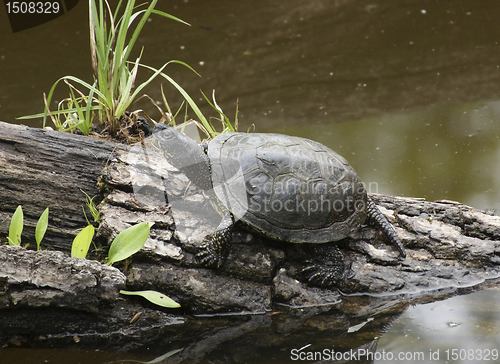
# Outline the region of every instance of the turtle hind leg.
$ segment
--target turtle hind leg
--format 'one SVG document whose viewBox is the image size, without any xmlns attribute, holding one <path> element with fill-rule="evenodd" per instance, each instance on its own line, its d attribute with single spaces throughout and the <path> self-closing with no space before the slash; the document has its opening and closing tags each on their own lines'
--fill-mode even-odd
<svg viewBox="0 0 500 364">
<path fill-rule="evenodd" d="M 367 211 L 367 215 L 368 221 L 371 225 L 375 227 L 384 234 L 389 241 L 398 249 L 401 258 L 406 258 L 406 252 L 402 244 L 393 227 L 382 214 L 380 211 L 370 198 L 368 198 Z"/>
<path fill-rule="evenodd" d="M 302 270 L 302 274 L 307 282 L 312 285 L 324 288 L 333 286 L 342 279 L 345 271 L 344 256 L 336 245 L 322 245 L 318 246 L 313 249 L 315 258 L 306 261 L 305 267 Z"/>
<path fill-rule="evenodd" d="M 205 238 L 205 242 L 201 249 L 196 256 L 200 263 L 205 266 L 211 268 L 219 268 L 223 263 L 229 253 L 231 242 L 234 220 L 231 214 L 227 214 L 222 220 L 215 232 Z"/>
</svg>

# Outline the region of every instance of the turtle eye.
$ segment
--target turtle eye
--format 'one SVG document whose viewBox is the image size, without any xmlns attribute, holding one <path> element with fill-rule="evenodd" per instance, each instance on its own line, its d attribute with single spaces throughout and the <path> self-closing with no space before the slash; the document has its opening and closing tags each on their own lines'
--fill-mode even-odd
<svg viewBox="0 0 500 364">
<path fill-rule="evenodd" d="M 178 138 L 178 134 L 176 132 L 173 128 L 164 128 L 157 131 L 159 137 L 165 140 L 169 140 L 170 141 Z"/>
</svg>

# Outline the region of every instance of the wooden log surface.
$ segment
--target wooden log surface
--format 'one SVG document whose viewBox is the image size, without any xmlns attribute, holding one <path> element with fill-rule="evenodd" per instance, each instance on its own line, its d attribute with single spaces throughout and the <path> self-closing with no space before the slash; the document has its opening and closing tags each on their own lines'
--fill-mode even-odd
<svg viewBox="0 0 500 364">
<path fill-rule="evenodd" d="M 44 242 L 48 246 L 61 250 L 69 250 L 73 239 L 79 229 L 83 228 L 87 223 L 83 210 L 86 199 L 84 192 L 91 197 L 96 196 L 95 202 L 100 203 L 97 181 L 101 172 L 105 167 L 114 150 L 123 146 L 101 140 L 48 130 L 32 128 L 0 122 L 0 235 L 2 239 L 8 235 L 10 218 L 18 205 L 22 205 L 24 214 L 25 226 L 22 238 L 23 243 L 34 242 L 34 228 L 41 213 L 49 206 L 50 212 L 49 226 Z M 91 215 L 87 209 L 87 215 L 90 221 Z"/>
<path fill-rule="evenodd" d="M 430 301 L 494 285 L 500 273 L 500 217 L 451 201 L 428 202 L 423 199 L 378 195 L 370 196 L 394 226 L 407 251 L 408 257 L 400 261 L 394 248 L 373 228 L 365 225 L 355 234 L 339 243 L 346 257 L 347 271 L 337 289 L 322 289 L 308 286 L 301 279 L 300 270 L 304 261 L 317 253 L 313 245 L 272 242 L 244 231 L 235 232 L 230 256 L 219 270 L 201 268 L 195 257 L 204 236 L 214 230 L 217 219 L 204 195 L 188 182 L 185 176 L 167 163 L 160 154 L 141 145 L 129 147 L 86 137 L 0 123 L 0 237 L 6 237 L 11 216 L 17 205 L 23 205 L 27 227 L 23 234 L 23 242 L 33 241 L 35 221 L 46 207 L 50 207 L 49 231 L 41 246 L 52 249 L 36 252 L 0 245 L 0 318 L 4 324 L 0 340 L 19 335 L 40 335 L 39 343 L 54 344 L 46 335 L 64 342 L 74 337 L 66 333 L 83 334 L 94 342 L 116 334 L 125 339 L 136 340 L 138 331 L 146 344 L 162 333 L 178 331 L 181 324 L 185 329 L 180 337 L 197 337 L 191 348 L 196 351 L 200 343 L 216 334 L 218 324 L 235 325 L 235 330 L 258 330 L 269 325 L 268 319 L 234 324 L 225 319 L 200 331 L 200 323 L 187 320 L 183 313 L 249 312 L 255 314 L 288 307 L 310 307 L 310 314 L 296 320 L 296 331 L 318 312 L 335 312 L 334 332 L 378 314 L 380 328 L 403 311 L 410 303 Z M 76 231 L 88 224 L 81 209 L 85 204 L 85 196 L 80 190 L 102 202 L 99 206 L 101 220 L 96 238 L 98 242 L 110 242 L 122 229 L 142 221 L 154 223 L 144 248 L 119 270 L 95 261 L 68 258 L 67 254 Z M 156 289 L 181 303 L 183 312 L 161 311 L 140 299 L 118 298 L 118 290 L 124 287 L 131 290 Z M 139 311 L 143 312 L 142 319 L 135 323 L 128 322 Z M 70 288 L 56 285 L 62 279 L 72 283 Z M 44 312 L 50 320 L 39 320 L 40 309 Z M 268 318 L 289 326 L 290 321 Z M 105 279 L 104 272 L 120 279 Z M 84 305 L 71 300 L 76 294 Z M 40 274 L 37 270 L 61 274 Z M 21 280 L 18 272 L 26 272 Z M 67 325 L 57 321 L 63 317 Z M 120 331 L 125 325 L 129 331 Z M 160 327 L 153 335 L 151 330 Z"/>
</svg>

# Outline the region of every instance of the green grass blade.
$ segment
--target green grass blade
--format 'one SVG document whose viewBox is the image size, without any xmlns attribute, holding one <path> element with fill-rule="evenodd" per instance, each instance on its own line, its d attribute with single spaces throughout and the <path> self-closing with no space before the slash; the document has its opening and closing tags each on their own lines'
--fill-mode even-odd
<svg viewBox="0 0 500 364">
<path fill-rule="evenodd" d="M 133 23 L 138 16 L 145 12 L 145 10 L 140 10 L 142 11 L 139 11 L 131 15 L 129 19 L 128 28 L 130 28 Z"/>
<path fill-rule="evenodd" d="M 95 93 L 99 96 L 103 98 L 105 98 L 105 94 L 103 93 L 94 86 L 76 77 L 72 76 L 64 76 L 66 77 L 62 77 L 60 80 L 64 79 L 76 82 L 76 83 L 80 84 L 86 88 L 90 90 L 94 90 Z"/>
<path fill-rule="evenodd" d="M 131 0 L 127 2 L 127 3 L 122 16 L 120 20 L 118 30 L 115 39 L 116 43 L 114 49 L 112 64 L 113 64 L 112 77 L 113 82 L 111 86 L 113 91 L 117 91 L 120 84 L 119 81 L 122 75 L 126 71 L 126 62 L 134 43 L 129 42 L 127 46 L 125 46 L 127 35 L 130 25 L 130 19 L 133 15 L 133 12 L 135 1 Z"/>
<path fill-rule="evenodd" d="M 65 109 L 51 112 L 52 115 L 57 115 L 71 113 L 77 112 L 77 108 L 73 108 L 69 109 Z M 30 119 L 39 118 L 44 116 L 44 113 L 37 113 L 39 114 L 35 114 L 19 117 L 15 119 L 19 119 L 17 120 Z M 89 108 L 93 111 L 101 109 L 100 108 L 100 106 L 96 105 Z"/>
<path fill-rule="evenodd" d="M 209 105 L 221 115 L 221 118 L 216 120 L 220 120 L 223 125 L 224 129 L 222 132 L 231 131 L 231 132 L 235 132 L 236 131 L 229 119 L 224 113 L 221 108 L 217 103 L 215 97 L 215 90 L 213 90 L 212 99 L 213 97 L 213 104 L 210 100 L 201 90 L 201 92 L 203 96 Z M 213 132 L 216 133 L 215 129 Z"/>
<path fill-rule="evenodd" d="M 169 81 L 181 94 L 186 100 L 195 113 L 199 120 L 208 131 L 213 130 L 213 129 L 208 121 L 203 114 L 194 101 L 185 90 L 170 77 L 167 75 L 163 73 L 160 74 Z M 213 137 L 217 134 L 215 134 L 211 132 L 211 136 Z"/>
<path fill-rule="evenodd" d="M 72 245 L 71 257 L 84 258 L 86 257 L 95 231 L 94 227 L 92 225 L 88 225 L 88 226 L 81 230 L 79 234 L 75 238 Z"/>
<path fill-rule="evenodd" d="M 128 44 L 128 48 L 126 54 L 125 52 L 124 60 L 128 60 L 129 57 L 134 45 L 142 30 L 144 26 L 151 14 L 158 0 L 153 0 L 144 12 L 130 39 Z"/>
<path fill-rule="evenodd" d="M 124 260 L 140 250 L 148 238 L 150 230 L 150 224 L 147 222 L 143 222 L 130 227 L 118 234 L 112 243 L 109 250 L 107 264 L 110 265 L 118 261 Z"/>
<path fill-rule="evenodd" d="M 79 118 L 79 122 L 75 125 L 69 127 L 73 130 L 75 126 L 85 135 L 89 134 L 91 130 L 91 104 L 93 100 L 93 95 L 95 90 L 96 82 L 92 85 L 90 89 L 89 96 L 84 95 L 77 89 L 65 78 L 65 83 L 69 86 L 71 95 L 71 104 L 75 106 L 76 111 Z M 85 109 L 80 106 L 80 101 L 86 103 Z M 77 98 L 74 93 L 75 89 L 81 96 Z M 71 114 L 69 111 L 67 114 Z"/>
<path fill-rule="evenodd" d="M 151 11 L 153 12 L 152 13 L 159 15 L 184 24 L 190 26 L 192 25 L 188 23 L 183 20 L 172 15 L 155 9 Z"/>
<path fill-rule="evenodd" d="M 119 9 L 121 8 L 122 0 L 120 0 L 115 10 L 114 16 L 115 20 L 118 16 Z"/>
<path fill-rule="evenodd" d="M 93 199 L 98 196 L 93 196 L 92 198 L 84 191 L 81 188 L 80 190 L 86 197 L 86 205 L 88 208 L 95 222 L 99 224 L 100 222 L 100 214 L 96 205 Z"/>
<path fill-rule="evenodd" d="M 170 77 L 162 72 L 161 71 L 160 75 L 169 81 L 181 94 L 186 100 L 195 113 L 199 120 L 207 130 L 213 130 L 209 123 L 203 114 L 194 101 L 185 90 Z M 190 66 L 185 63 L 180 61 L 172 60 L 166 64 L 172 63 L 176 63 L 181 64 L 187 67 L 192 70 L 196 73 Z M 140 65 L 156 72 L 158 70 L 152 67 L 142 64 Z M 211 133 L 212 137 L 216 135 Z"/>
<path fill-rule="evenodd" d="M 46 107 L 44 111 L 43 116 L 42 127 L 45 128 L 46 126 L 46 119 L 49 113 L 49 109 L 51 100 L 56 87 L 60 81 L 64 79 L 64 77 L 58 79 L 52 86 L 47 97 Z"/>
<path fill-rule="evenodd" d="M 140 85 L 132 95 L 131 94 L 136 78 L 138 70 L 139 64 L 140 59 L 142 55 L 142 50 L 141 53 L 137 59 L 131 72 L 126 69 L 122 73 L 122 79 L 120 82 L 120 99 L 116 107 L 115 112 L 115 117 L 119 117 L 125 112 L 128 107 L 134 100 L 138 92 L 143 89 L 143 84 Z M 151 78 L 146 82 L 146 84 L 150 82 Z"/>
<path fill-rule="evenodd" d="M 126 295 L 133 295 L 140 296 L 157 305 L 162 307 L 171 308 L 178 308 L 182 306 L 167 296 L 159 292 L 150 290 L 140 291 L 130 291 L 120 290 L 120 293 Z"/>
<path fill-rule="evenodd" d="M 130 97 L 121 100 L 121 102 L 116 110 L 116 114 L 121 115 L 135 99 L 141 91 L 159 75 L 160 75 L 162 71 L 170 62 L 165 63 L 159 70 L 155 70 L 154 74 L 150 76 L 150 78 L 136 87 L 134 91 Z M 139 62 L 138 64 L 139 58 L 138 58 L 133 70 L 134 74 L 133 76 L 134 78 L 138 70 Z"/>
<path fill-rule="evenodd" d="M 84 116 L 82 108 L 80 106 L 79 101 L 80 99 L 75 97 L 75 95 L 73 90 L 70 86 L 71 100 L 73 100 L 72 105 L 74 105 L 76 110 L 77 110 L 76 112 L 80 121 L 84 119 Z"/>
<path fill-rule="evenodd" d="M 20 204 L 16 209 L 12 217 L 9 230 L 9 235 L 8 239 L 9 241 L 9 245 L 13 245 L 18 246 L 21 244 L 21 237 L 23 229 L 23 212 Z"/>
<path fill-rule="evenodd" d="M 100 101 L 103 105 L 107 105 L 109 107 L 111 105 L 110 100 L 112 100 L 113 93 L 109 86 L 108 77 L 110 70 L 110 66 L 109 62 L 112 44 L 115 32 L 114 25 L 114 18 L 108 3 L 101 0 L 99 2 L 99 9 L 98 11 L 95 5 L 95 0 L 89 0 L 90 8 L 89 12 L 90 26 L 91 50 L 95 52 L 92 55 L 93 65 L 95 76 L 99 81 L 97 87 L 104 96 L 99 95 Z M 108 35 L 105 19 L 106 17 L 106 11 L 104 8 L 104 3 L 109 14 L 111 29 Z M 92 39 L 95 39 L 95 48 L 93 48 Z M 100 111 L 100 115 L 102 115 L 102 111 Z M 119 7 L 118 6 L 116 10 L 117 12 Z"/>
<path fill-rule="evenodd" d="M 92 128 L 93 115 L 92 110 L 92 103 L 94 95 L 96 85 L 97 81 L 95 81 L 92 88 L 91 87 L 87 101 L 87 102 L 85 114 L 84 127 L 80 128 L 80 129 L 84 135 L 88 135 L 91 132 Z"/>
<path fill-rule="evenodd" d="M 90 40 L 91 62 L 95 77 L 97 77 L 98 73 L 98 68 L 97 70 L 98 65 L 96 35 L 96 28 L 97 26 L 95 22 L 96 18 L 97 11 L 95 5 L 95 1 L 89 0 L 89 20 Z"/>
<path fill-rule="evenodd" d="M 37 250 L 40 250 L 40 245 L 43 238 L 47 229 L 48 225 L 49 208 L 46 208 L 42 214 L 41 215 L 37 223 L 35 231 L 35 238 L 37 246 Z"/>
<path fill-rule="evenodd" d="M 61 80 L 67 82 L 68 80 L 73 81 L 83 86 L 97 94 L 100 97 L 106 101 L 106 96 L 95 87 L 91 85 L 84 81 L 72 76 L 64 76 L 57 80 L 52 86 L 47 97 L 47 105 L 50 105 L 54 91 Z M 44 128 L 46 125 L 46 119 L 49 113 L 46 107 L 43 113 L 26 116 L 19 117 L 18 119 L 29 119 L 38 117 L 42 117 L 43 119 L 42 127 Z M 78 111 L 77 107 L 72 109 L 63 110 L 56 112 L 50 112 L 52 115 L 63 114 L 69 112 L 76 112 Z M 99 107 L 92 109 L 99 109 Z"/>
</svg>

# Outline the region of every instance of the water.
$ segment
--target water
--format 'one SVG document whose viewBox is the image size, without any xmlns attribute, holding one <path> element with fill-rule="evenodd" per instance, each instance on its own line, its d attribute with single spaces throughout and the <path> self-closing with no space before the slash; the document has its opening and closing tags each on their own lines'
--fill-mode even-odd
<svg viewBox="0 0 500 364">
<path fill-rule="evenodd" d="M 398 359 L 398 363 L 478 363 L 486 361 L 497 362 L 500 358 L 500 315 L 497 308 L 497 303 L 500 297 L 500 291 L 496 289 L 490 289 L 469 295 L 455 297 L 444 301 L 409 307 L 405 314 L 401 317 L 381 339 L 378 346 L 379 355 L 386 351 L 386 359 L 390 359 L 391 355 Z M 384 363 L 390 360 L 376 360 L 375 363 Z"/>
<path fill-rule="evenodd" d="M 476 208 L 497 210 L 500 206 L 500 175 L 498 167 L 500 163 L 500 104 L 496 102 L 482 102 L 450 108 L 436 108 L 408 113 L 385 115 L 381 117 L 355 120 L 336 124 L 333 128 L 329 125 L 281 127 L 272 130 L 311 138 L 331 147 L 349 160 L 367 186 L 371 186 L 371 192 L 376 192 L 404 196 L 423 197 L 429 200 L 448 199 L 462 202 Z"/>
<path fill-rule="evenodd" d="M 347 158 L 364 181 L 379 192 L 407 196 L 456 200 L 481 209 L 499 210 L 500 116 L 500 3 L 493 1 L 472 2 L 463 0 L 451 3 L 427 1 L 388 2 L 328 0 L 309 2 L 294 0 L 283 2 L 258 0 L 250 2 L 187 0 L 160 2 L 158 8 L 192 23 L 191 28 L 153 16 L 137 44 L 145 47 L 143 62 L 159 68 L 170 59 L 185 60 L 201 74 L 201 78 L 180 65 L 169 66 L 166 71 L 202 104 L 200 88 L 208 95 L 215 88 L 218 102 L 232 119 L 238 99 L 241 131 L 253 125 L 258 132 L 277 132 L 308 137 L 327 145 Z M 12 35 L 6 21 L 0 22 L 0 120 L 16 122 L 15 117 L 43 111 L 42 96 L 58 78 L 69 74 L 91 81 L 86 2 L 81 2 L 70 13 L 50 23 Z M 379 341 L 378 349 L 395 352 L 440 350 L 440 362 L 447 362 L 443 352 L 448 349 L 486 349 L 495 347 L 495 325 L 499 310 L 489 303 L 498 297 L 497 290 L 489 290 L 408 309 Z M 9 351 L 9 362 L 34 362 L 43 357 L 38 351 Z M 180 104 L 180 96 L 163 82 L 170 105 L 174 108 Z M 107 354 L 91 352 L 95 360 L 83 355 L 81 362 L 103 362 L 112 360 Z M 69 352 L 57 349 L 59 363 L 90 352 Z M 158 112 L 146 101 L 133 106 L 143 109 L 154 118 L 159 118 Z M 161 100 L 159 82 L 147 88 L 146 93 L 156 100 Z M 68 90 L 61 85 L 55 96 L 59 100 L 67 95 Z M 287 350 L 277 357 L 279 362 L 291 361 Z M 282 348 L 292 348 L 291 340 L 283 337 Z M 141 354 L 144 360 L 149 360 L 162 350 L 155 350 L 155 354 Z M 292 344 L 307 345 L 307 337 Z M 4 8 L 0 6 L 0 18 L 5 19 Z M 0 362 L 7 357 L 2 349 Z M 39 120 L 29 124 L 40 127 Z M 210 114 L 210 107 L 201 109 Z M 252 352 L 251 345 L 244 350 Z"/>
<path fill-rule="evenodd" d="M 123 354 L 119 354 L 115 352 L 104 352 L 97 349 L 75 349 L 77 348 L 63 349 L 59 348 L 55 349 L 27 349 L 9 348 L 8 350 L 4 349 L 0 349 L 0 362 L 3 363 L 29 364 L 50 363 L 64 364 L 109 363 L 113 362 L 124 363 L 131 360 L 138 360 L 147 358 L 143 355 Z"/>
</svg>

